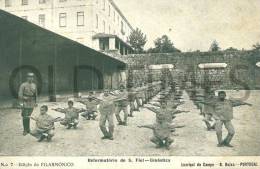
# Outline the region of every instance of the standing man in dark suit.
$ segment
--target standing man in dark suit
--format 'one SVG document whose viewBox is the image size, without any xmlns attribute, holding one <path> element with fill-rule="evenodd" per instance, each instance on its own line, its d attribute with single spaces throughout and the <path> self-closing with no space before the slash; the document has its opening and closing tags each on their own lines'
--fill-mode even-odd
<svg viewBox="0 0 260 169">
<path fill-rule="evenodd" d="M 24 130 L 23 133 L 24 136 L 30 133 L 30 117 L 34 109 L 37 105 L 36 103 L 37 101 L 37 87 L 35 83 L 34 82 L 34 74 L 32 73 L 28 73 L 27 76 L 27 81 L 21 84 L 20 88 L 19 89 L 19 94 L 18 92 L 19 99 L 22 103 L 22 111 L 23 127 Z"/>
</svg>

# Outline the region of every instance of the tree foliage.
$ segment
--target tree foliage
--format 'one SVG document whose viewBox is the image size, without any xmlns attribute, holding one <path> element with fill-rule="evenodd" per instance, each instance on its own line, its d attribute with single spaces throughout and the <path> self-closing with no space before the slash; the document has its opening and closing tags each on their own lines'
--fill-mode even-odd
<svg viewBox="0 0 260 169">
<path fill-rule="evenodd" d="M 231 47 L 227 48 L 225 51 L 235 52 L 236 51 L 240 51 L 238 49 Z"/>
<path fill-rule="evenodd" d="M 154 42 L 155 47 L 153 48 L 148 49 L 147 53 L 167 53 L 178 52 L 182 52 L 179 49 L 175 48 L 173 43 L 171 41 L 167 35 L 163 35 L 162 37 L 156 39 Z"/>
<path fill-rule="evenodd" d="M 218 43 L 215 39 L 210 46 L 209 52 L 210 51 L 215 52 L 215 51 L 219 51 L 222 49 L 218 46 L 220 45 Z"/>
<path fill-rule="evenodd" d="M 143 49 L 147 41 L 147 38 L 145 34 L 138 28 L 136 28 L 136 29 L 132 31 L 129 37 L 129 42 L 132 47 L 133 48 L 135 53 L 143 53 L 144 50 Z"/>
<path fill-rule="evenodd" d="M 260 51 L 260 43 L 259 42 L 257 43 L 252 46 L 253 47 L 253 51 L 254 50 Z"/>
</svg>

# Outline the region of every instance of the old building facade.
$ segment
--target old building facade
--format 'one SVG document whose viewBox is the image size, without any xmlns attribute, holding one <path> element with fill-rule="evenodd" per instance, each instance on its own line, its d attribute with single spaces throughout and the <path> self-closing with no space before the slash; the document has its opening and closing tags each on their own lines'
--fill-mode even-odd
<svg viewBox="0 0 260 169">
<path fill-rule="evenodd" d="M 20 84 L 26 80 L 26 74 L 32 71 L 35 75 L 35 82 L 37 83 L 39 95 L 47 95 L 56 97 L 65 93 L 70 95 L 74 94 L 77 95 L 89 91 L 101 91 L 104 89 L 117 89 L 126 80 L 122 75 L 126 70 L 127 65 L 123 62 L 103 53 L 88 47 L 33 24 L 2 10 L 0 10 L 0 80 L 0 101 L 16 98 Z"/>
<path fill-rule="evenodd" d="M 102 51 L 116 51 L 121 53 L 122 55 L 131 53 L 132 49 L 128 43 L 128 38 L 133 28 L 120 10 L 116 5 L 113 0 L 0 0 L 0 8 L 35 24 L 71 39 L 94 49 Z"/>
</svg>

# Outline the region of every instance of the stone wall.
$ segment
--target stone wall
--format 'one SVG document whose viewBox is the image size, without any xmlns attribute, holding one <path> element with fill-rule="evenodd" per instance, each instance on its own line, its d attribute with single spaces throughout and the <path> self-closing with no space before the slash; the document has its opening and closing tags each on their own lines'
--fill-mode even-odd
<svg viewBox="0 0 260 169">
<path fill-rule="evenodd" d="M 173 64 L 175 67 L 173 74 L 177 72 L 183 72 L 183 78 L 187 81 L 192 81 L 192 79 L 195 79 L 196 83 L 200 83 L 201 81 L 205 80 L 205 74 L 209 73 L 209 78 L 219 81 L 218 88 L 222 88 L 229 89 L 233 88 L 252 89 L 260 89 L 260 68 L 256 66 L 256 62 L 260 62 L 260 51 L 222 51 L 220 52 L 198 52 L 178 53 L 156 54 L 141 54 L 129 55 L 125 58 L 128 63 L 130 68 L 143 72 L 145 67 L 149 65 L 156 64 Z M 225 63 L 228 65 L 225 69 L 221 70 L 202 71 L 198 66 L 201 63 Z"/>
</svg>

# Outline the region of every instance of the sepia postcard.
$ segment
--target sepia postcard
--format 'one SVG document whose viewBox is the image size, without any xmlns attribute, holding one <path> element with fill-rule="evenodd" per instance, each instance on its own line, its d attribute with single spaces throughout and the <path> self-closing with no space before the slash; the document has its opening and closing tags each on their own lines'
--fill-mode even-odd
<svg viewBox="0 0 260 169">
<path fill-rule="evenodd" d="M 170 169 L 258 169 L 260 165 L 260 17 L 260 0 L 49 0 L 0 0 L 0 169 L 56 169 L 65 168 L 73 169 L 100 168 L 127 169 L 131 168 Z"/>
</svg>

